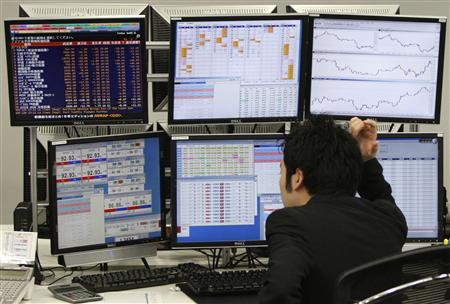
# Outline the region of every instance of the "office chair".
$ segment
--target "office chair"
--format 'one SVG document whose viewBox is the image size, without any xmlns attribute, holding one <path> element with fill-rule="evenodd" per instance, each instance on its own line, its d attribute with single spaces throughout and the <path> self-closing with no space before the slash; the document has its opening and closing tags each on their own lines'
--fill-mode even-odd
<svg viewBox="0 0 450 304">
<path fill-rule="evenodd" d="M 342 274 L 338 280 L 334 296 L 336 304 L 369 304 L 378 303 L 389 304 L 393 303 L 398 304 L 429 304 L 450 303 L 450 246 L 437 246 L 417 249 L 386 257 L 351 269 Z"/>
</svg>

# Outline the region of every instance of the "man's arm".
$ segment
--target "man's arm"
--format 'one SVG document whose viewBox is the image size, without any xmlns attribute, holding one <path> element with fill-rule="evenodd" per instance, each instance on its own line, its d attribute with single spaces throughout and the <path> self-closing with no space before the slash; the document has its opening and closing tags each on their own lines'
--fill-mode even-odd
<svg viewBox="0 0 450 304">
<path fill-rule="evenodd" d="M 371 201 L 378 200 L 383 200 L 392 202 L 392 205 L 388 207 L 387 212 L 391 213 L 397 219 L 404 238 L 403 243 L 408 231 L 406 220 L 401 210 L 395 205 L 395 201 L 392 195 L 392 190 L 390 184 L 384 179 L 382 167 L 376 158 L 376 155 L 378 151 L 377 132 L 377 126 L 375 121 L 368 119 L 363 121 L 356 117 L 355 117 L 350 120 L 350 131 L 353 136 L 358 142 L 364 163 L 360 184 L 358 188 L 358 192 L 361 197 Z"/>
<path fill-rule="evenodd" d="M 312 255 L 306 237 L 307 233 L 300 228 L 299 224 L 302 220 L 294 216 L 289 208 L 285 208 L 274 212 L 269 217 L 266 224 L 267 229 L 266 232 L 269 248 L 269 270 L 265 284 L 259 294 L 259 303 L 301 303 L 303 294 L 302 283 L 312 267 Z"/>
<path fill-rule="evenodd" d="M 379 199 L 383 199 L 395 202 L 395 201 L 392 195 L 392 190 L 390 185 L 384 178 L 382 173 L 383 169 L 381 165 L 376 158 L 372 158 L 374 159 L 369 160 L 364 163 L 362 175 L 360 184 L 358 188 L 358 192 L 361 197 L 372 201 Z"/>
<path fill-rule="evenodd" d="M 377 125 L 375 121 L 368 119 L 364 120 L 364 121 L 354 116 L 350 121 L 350 132 L 357 141 L 359 145 L 361 154 L 364 161 L 363 171 L 360 184 L 358 188 L 358 193 L 364 198 L 372 201 L 378 199 L 383 199 L 395 202 L 392 196 L 392 190 L 388 182 L 384 179 L 382 167 L 376 159 L 376 155 L 378 151 L 377 132 Z"/>
</svg>

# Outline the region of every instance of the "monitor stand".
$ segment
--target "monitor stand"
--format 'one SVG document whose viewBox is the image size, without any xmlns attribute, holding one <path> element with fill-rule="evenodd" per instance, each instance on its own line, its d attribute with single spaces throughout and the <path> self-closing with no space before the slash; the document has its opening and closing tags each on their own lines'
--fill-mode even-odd
<svg viewBox="0 0 450 304">
<path fill-rule="evenodd" d="M 151 256 L 156 256 L 157 252 L 157 243 L 145 243 L 143 244 L 139 244 L 127 246 L 115 247 L 95 250 L 75 253 L 71 253 L 58 256 L 58 264 L 67 267 L 71 267 L 92 264 L 112 262 L 114 261 L 146 257 Z"/>
</svg>

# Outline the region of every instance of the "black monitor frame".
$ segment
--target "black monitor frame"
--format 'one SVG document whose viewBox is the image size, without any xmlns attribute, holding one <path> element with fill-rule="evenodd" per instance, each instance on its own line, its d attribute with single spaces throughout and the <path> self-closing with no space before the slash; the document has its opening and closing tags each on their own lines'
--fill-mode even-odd
<svg viewBox="0 0 450 304">
<path fill-rule="evenodd" d="M 124 124 L 147 124 L 149 120 L 148 117 L 148 84 L 147 80 L 148 64 L 148 58 L 146 48 L 146 38 L 148 35 L 148 27 L 145 15 L 138 16 L 102 17 L 85 17 L 79 18 L 75 17 L 65 18 L 25 18 L 6 20 L 4 21 L 6 47 L 8 78 L 10 113 L 10 126 L 37 126 L 60 125 L 101 125 Z M 91 118 L 73 119 L 22 119 L 17 116 L 14 110 L 15 101 L 14 95 L 12 51 L 10 47 L 11 39 L 10 26 L 17 24 L 69 23 L 77 23 L 75 22 L 83 23 L 96 22 L 100 23 L 117 22 L 138 22 L 142 34 L 140 38 L 140 53 L 142 69 L 141 74 L 142 100 L 142 112 L 138 116 L 129 118 L 125 117 Z"/>
<path fill-rule="evenodd" d="M 112 135 L 69 139 L 62 141 L 48 141 L 48 158 L 49 202 L 50 216 L 51 254 L 62 254 L 85 251 L 114 247 L 126 246 L 147 243 L 160 242 L 166 239 L 166 234 L 165 205 L 163 192 L 164 190 L 164 167 L 160 164 L 160 210 L 161 236 L 159 237 L 119 242 L 111 244 L 100 244 L 60 249 L 58 243 L 58 228 L 57 205 L 56 176 L 56 171 L 54 166 L 55 162 L 55 157 L 56 147 L 64 145 L 72 145 L 114 141 L 135 139 L 158 138 L 159 142 L 160 163 L 164 157 L 164 152 L 169 143 L 167 135 L 162 132 L 147 132 L 143 133 L 138 133 L 119 135 Z"/>
<path fill-rule="evenodd" d="M 280 14 L 256 16 L 254 15 L 244 16 L 209 16 L 187 17 L 171 18 L 171 40 L 169 67 L 169 78 L 168 99 L 169 103 L 168 112 L 168 124 L 220 124 L 241 123 L 264 122 L 278 122 L 295 121 L 303 118 L 303 105 L 306 83 L 306 61 L 305 61 L 307 50 L 307 35 L 308 19 L 307 15 L 293 14 Z M 225 21 L 248 21 L 260 20 L 264 21 L 271 20 L 300 20 L 301 44 L 299 59 L 298 100 L 297 115 L 290 117 L 258 117 L 242 118 L 236 117 L 203 119 L 174 119 L 174 93 L 176 46 L 177 37 L 176 30 L 178 22 L 186 22 Z"/>
<path fill-rule="evenodd" d="M 305 107 L 305 117 L 310 117 L 314 115 L 311 111 L 311 97 L 312 75 L 313 41 L 314 29 L 314 23 L 315 19 L 327 19 L 350 20 L 359 20 L 401 22 L 414 22 L 421 23 L 425 22 L 434 23 L 439 23 L 441 26 L 440 36 L 437 75 L 436 93 L 435 100 L 435 109 L 434 118 L 429 119 L 421 118 L 386 116 L 357 115 L 362 118 L 375 118 L 380 121 L 391 122 L 420 123 L 440 124 L 440 118 L 443 80 L 446 27 L 446 17 L 426 17 L 410 16 L 388 15 L 383 16 L 377 15 L 362 15 L 340 14 L 314 14 L 310 15 L 309 28 L 309 35 L 310 39 L 307 60 L 309 63 L 307 68 L 308 78 L 306 82 Z M 338 120 L 348 120 L 356 115 L 332 115 L 327 114 Z"/>
<path fill-rule="evenodd" d="M 439 133 L 422 133 L 379 133 L 378 136 L 379 139 L 397 139 L 410 138 L 437 139 L 438 143 L 438 194 L 437 209 L 438 216 L 437 220 L 438 226 L 438 234 L 437 238 L 407 238 L 407 242 L 415 242 L 419 243 L 424 242 L 442 242 L 444 238 L 445 224 L 445 218 L 444 209 L 445 205 L 444 198 L 443 173 L 443 160 L 444 156 L 443 151 L 443 135 Z"/>
<path fill-rule="evenodd" d="M 253 241 L 235 241 L 213 242 L 197 242 L 181 243 L 177 241 L 177 150 L 176 152 L 177 142 L 193 141 L 206 140 L 204 141 L 217 140 L 257 140 L 274 139 L 279 141 L 283 146 L 285 135 L 281 133 L 274 133 L 270 134 L 226 134 L 204 135 L 176 135 L 172 136 L 171 147 L 171 215 L 172 219 L 171 228 L 171 247 L 174 249 L 186 249 L 209 248 L 226 248 L 249 247 L 260 247 L 267 246 L 267 241 L 263 240 Z"/>
</svg>

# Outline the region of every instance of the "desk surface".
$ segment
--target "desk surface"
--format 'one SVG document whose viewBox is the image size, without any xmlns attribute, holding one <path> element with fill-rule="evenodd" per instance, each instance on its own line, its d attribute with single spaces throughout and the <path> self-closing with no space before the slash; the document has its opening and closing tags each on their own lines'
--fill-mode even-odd
<svg viewBox="0 0 450 304">
<path fill-rule="evenodd" d="M 152 303 L 195 303 L 186 295 L 183 292 L 175 290 L 175 284 L 170 285 L 165 285 L 161 286 L 121 291 L 102 293 L 103 299 L 102 301 L 90 302 L 93 303 L 139 303 L 143 304 Z M 68 303 L 57 299 L 48 291 L 47 286 L 41 286 L 35 285 L 33 291 L 32 299 L 28 301 L 22 301 L 22 304 L 35 303 L 45 304 L 52 303 Z"/>
<path fill-rule="evenodd" d="M 175 284 L 121 291 L 101 293 L 103 300 L 90 303 L 141 303 L 145 304 L 152 303 L 196 303 L 176 287 Z M 150 257 L 146 258 L 150 266 L 172 266 L 180 263 L 193 262 L 207 266 L 207 260 L 205 256 L 199 252 L 191 250 L 164 250 L 158 252 L 157 256 Z M 32 296 L 31 300 L 25 300 L 20 303 L 24 304 L 45 303 L 68 303 L 55 298 L 48 290 L 48 284 L 58 278 L 69 273 L 62 270 L 55 270 L 56 276 L 47 278 L 41 285 L 34 285 Z M 49 268 L 58 266 L 56 256 L 50 255 L 50 241 L 46 239 L 38 239 L 38 253 L 42 267 Z M 111 271 L 122 269 L 130 266 L 145 267 L 140 259 L 133 259 L 135 260 L 120 261 L 107 264 Z M 84 272 L 80 271 L 75 271 L 72 276 L 60 280 L 54 285 L 63 284 L 69 284 L 74 276 L 79 276 L 83 274 L 96 273 L 91 271 Z M 12 225 L 0 225 L 0 230 L 12 230 Z M 48 275 L 52 273 L 46 271 L 43 275 Z M 85 266 L 84 270 L 90 266 Z"/>
<path fill-rule="evenodd" d="M 94 303 L 194 303 L 187 295 L 174 286 L 176 284 L 112 292 L 100 293 L 103 297 L 103 301 L 91 302 Z M 157 256 L 150 257 L 146 258 L 150 266 L 170 266 L 180 264 L 178 263 L 193 262 L 207 266 L 207 260 L 202 253 L 191 250 L 164 250 L 158 252 Z M 56 271 L 56 277 L 47 278 L 43 283 L 45 285 L 34 285 L 33 294 L 31 301 L 23 301 L 24 304 L 30 303 L 66 303 L 55 298 L 48 290 L 46 285 L 59 277 L 64 275 L 64 271 Z M 40 239 L 38 243 L 39 256 L 43 267 L 46 268 L 57 266 L 57 261 L 55 256 L 51 256 L 49 240 L 44 239 Z M 108 263 L 108 267 L 112 271 L 126 268 L 131 266 L 144 267 L 140 259 L 121 261 Z M 80 276 L 81 274 L 92 273 L 91 271 L 85 272 L 75 271 L 73 275 L 54 284 L 70 283 L 73 276 Z M 44 272 L 45 276 L 51 272 Z M 84 269 L 89 268 L 87 265 Z"/>
<path fill-rule="evenodd" d="M 103 300 L 90 303 L 141 303 L 145 304 L 154 303 L 195 303 L 192 299 L 175 287 L 175 284 L 113 292 L 101 293 Z M 207 266 L 207 259 L 202 253 L 191 250 L 164 250 L 158 252 L 157 256 L 146 258 L 150 266 L 172 266 L 181 263 L 193 262 Z M 32 299 L 28 301 L 23 301 L 22 304 L 47 303 L 67 303 L 57 299 L 48 291 L 47 285 L 54 280 L 71 272 L 66 272 L 62 271 L 55 271 L 56 275 L 45 280 L 42 285 L 35 285 L 33 290 Z M 56 257 L 50 254 L 50 241 L 46 239 L 38 239 L 38 250 L 41 263 L 44 268 L 49 268 L 58 266 Z M 121 261 L 110 263 L 108 265 L 112 271 L 126 268 L 132 266 L 144 267 L 140 259 L 133 259 L 135 260 Z M 68 277 L 57 282 L 56 284 L 66 284 L 70 283 L 73 276 L 79 276 L 83 274 L 96 273 L 91 271 L 84 272 L 80 271 L 75 271 L 72 276 Z M 418 247 L 429 246 L 429 244 L 405 244 L 403 251 L 414 249 Z M 12 226 L 1 225 L 0 230 L 11 230 Z M 49 275 L 51 272 L 45 272 L 44 275 Z M 90 267 L 82 267 L 85 269 Z"/>
<path fill-rule="evenodd" d="M 121 291 L 101 293 L 103 297 L 103 301 L 97 301 L 91 303 L 188 303 L 194 303 L 191 299 L 172 284 L 167 285 Z M 158 251 L 158 255 L 153 257 L 148 257 L 147 260 L 150 266 L 175 265 L 185 262 L 194 262 L 206 265 L 208 261 L 200 252 L 181 250 L 179 251 Z M 45 280 L 42 285 L 35 285 L 33 291 L 32 299 L 29 301 L 23 301 L 24 304 L 45 303 L 67 303 L 55 298 L 48 290 L 46 285 L 56 279 L 64 275 L 65 271 L 55 271 L 57 277 L 51 277 Z M 48 268 L 58 266 L 56 257 L 50 255 L 50 247 L 49 240 L 41 239 L 38 242 L 39 255 L 41 263 L 44 268 Z M 129 266 L 145 267 L 139 259 L 132 260 L 115 262 L 107 264 L 112 271 Z M 91 271 L 85 272 L 79 271 L 75 271 L 73 275 L 54 284 L 69 284 L 74 276 L 79 276 L 82 274 L 91 273 Z M 44 275 L 49 275 L 51 272 L 44 272 Z"/>
</svg>

